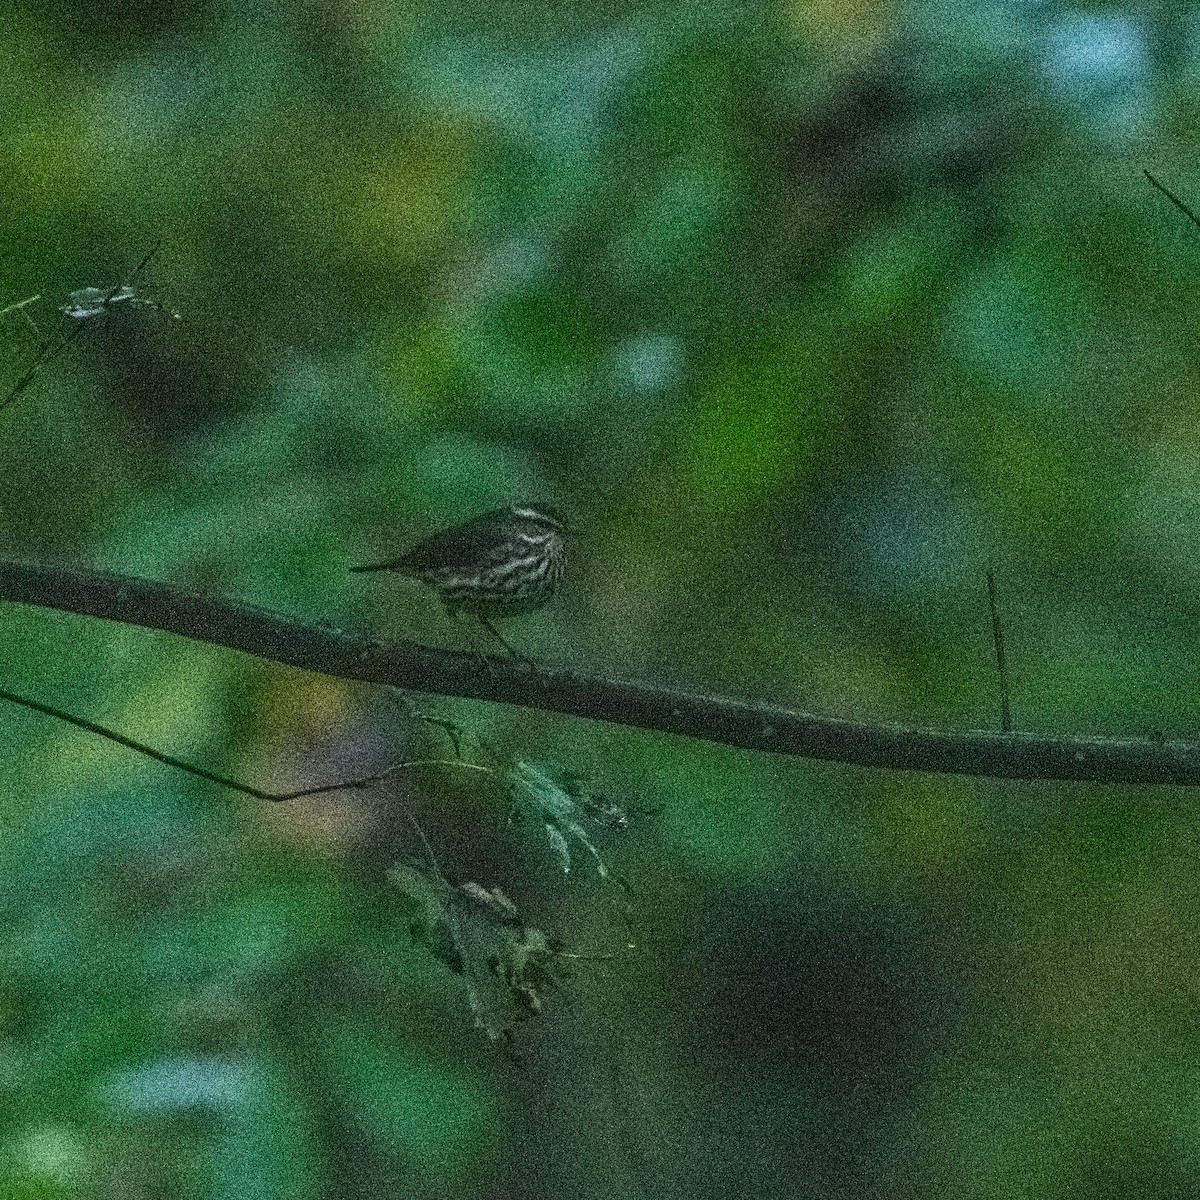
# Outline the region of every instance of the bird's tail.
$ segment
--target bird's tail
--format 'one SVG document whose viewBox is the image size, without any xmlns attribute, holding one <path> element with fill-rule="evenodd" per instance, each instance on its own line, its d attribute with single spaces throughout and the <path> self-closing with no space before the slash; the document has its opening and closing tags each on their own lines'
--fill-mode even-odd
<svg viewBox="0 0 1200 1200">
<path fill-rule="evenodd" d="M 401 561 L 388 561 L 379 563 L 355 566 L 348 568 L 350 572 L 355 573 L 389 570 L 405 571 L 407 569 Z"/>
</svg>

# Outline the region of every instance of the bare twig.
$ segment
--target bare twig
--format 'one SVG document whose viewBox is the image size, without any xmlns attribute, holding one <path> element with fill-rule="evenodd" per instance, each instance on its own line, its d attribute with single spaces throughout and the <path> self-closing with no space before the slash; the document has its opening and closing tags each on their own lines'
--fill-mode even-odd
<svg viewBox="0 0 1200 1200">
<path fill-rule="evenodd" d="M 993 570 L 989 568 L 987 572 L 987 582 L 994 644 L 1000 688 L 1001 710 L 1001 731 L 1008 734 L 1012 730 L 1009 682 L 1002 627 L 998 609 L 997 592 Z"/>
<path fill-rule="evenodd" d="M 442 729 L 450 741 L 457 759 L 462 759 L 462 731 L 460 726 L 453 721 L 423 713 L 404 692 L 396 688 L 390 688 L 387 693 L 393 701 L 405 710 L 412 720 Z"/>
<path fill-rule="evenodd" d="M 1200 220 L 1190 207 L 1186 204 L 1157 179 L 1147 170 L 1143 169 L 1143 173 L 1149 182 L 1159 191 L 1195 225 L 1200 228 Z"/>
<path fill-rule="evenodd" d="M 535 674 L 507 658 L 492 658 L 484 671 L 475 654 L 440 650 L 402 639 L 385 644 L 255 607 L 193 593 L 173 585 L 113 574 L 87 572 L 0 560 L 0 599 L 112 620 L 167 632 L 338 678 L 353 679 L 428 693 L 487 700 L 700 739 L 751 750 L 882 768 L 1008 778 L 1200 786 L 1200 743 L 1141 739 L 1054 737 L 986 732 L 951 732 L 831 718 L 781 707 L 541 668 Z"/>
<path fill-rule="evenodd" d="M 20 301 L 12 303 L 0 309 L 0 317 L 15 311 L 21 310 L 41 299 L 40 293 Z"/>
</svg>

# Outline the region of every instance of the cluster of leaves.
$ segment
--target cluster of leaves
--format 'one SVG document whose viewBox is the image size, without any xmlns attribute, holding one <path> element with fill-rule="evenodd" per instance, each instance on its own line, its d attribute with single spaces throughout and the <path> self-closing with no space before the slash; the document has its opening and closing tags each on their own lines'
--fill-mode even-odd
<svg viewBox="0 0 1200 1200">
<path fill-rule="evenodd" d="M 488 888 L 472 880 L 451 886 L 430 854 L 428 868 L 408 863 L 395 866 L 389 874 L 410 909 L 410 932 L 438 959 L 463 979 L 474 1022 L 492 1041 L 510 1043 L 516 1024 L 541 1014 L 548 994 L 562 989 L 564 963 L 581 956 L 568 952 L 563 942 L 529 922 L 500 886 Z M 506 774 L 516 812 L 526 811 L 540 822 L 564 874 L 571 870 L 571 843 L 575 842 L 593 858 L 600 878 L 617 882 L 593 841 L 588 826 L 624 829 L 629 825 L 630 811 L 593 789 L 582 777 L 571 776 L 568 783 L 559 784 L 547 766 L 518 760 Z"/>
<path fill-rule="evenodd" d="M 601 878 L 610 879 L 608 867 L 591 839 L 587 826 L 599 826 L 624 830 L 629 824 L 629 811 L 597 791 L 581 776 L 568 776 L 561 783 L 543 766 L 517 760 L 510 775 L 515 816 L 525 811 L 540 823 L 564 874 L 569 873 L 572 865 L 571 843 L 575 843 L 592 857 Z"/>
<path fill-rule="evenodd" d="M 493 1041 L 510 1042 L 516 1023 L 541 1014 L 547 993 L 560 990 L 560 968 L 565 952 L 563 944 L 527 922 L 507 895 L 498 887 L 489 889 L 470 881 L 452 887 L 439 872 L 405 864 L 394 867 L 389 875 L 411 909 L 410 931 L 432 954 L 463 979 L 475 1023 Z"/>
</svg>

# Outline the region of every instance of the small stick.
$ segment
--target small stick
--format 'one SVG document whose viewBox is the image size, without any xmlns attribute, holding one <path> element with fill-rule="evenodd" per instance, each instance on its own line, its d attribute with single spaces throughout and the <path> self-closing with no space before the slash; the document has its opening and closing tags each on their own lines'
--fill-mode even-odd
<svg viewBox="0 0 1200 1200">
<path fill-rule="evenodd" d="M 0 317 L 14 311 L 21 310 L 41 299 L 40 293 L 24 300 L 12 303 L 0 309 Z"/>
<path fill-rule="evenodd" d="M 997 592 L 993 570 L 989 568 L 987 572 L 987 581 L 994 645 L 1000 684 L 1001 702 L 1001 732 L 1006 733 L 1012 732 L 1009 683 L 1002 628 L 998 609 Z"/>
<path fill-rule="evenodd" d="M 536 665 L 532 659 L 516 650 L 485 615 L 477 614 L 478 620 L 491 635 L 505 647 L 511 657 L 526 664 L 530 670 L 536 673 L 537 669 Z"/>
<path fill-rule="evenodd" d="M 399 688 L 389 687 L 386 692 L 392 700 L 406 709 L 409 717 L 419 722 L 441 728 L 451 742 L 457 759 L 462 759 L 461 739 L 463 731 L 458 724 L 448 719 L 432 716 L 420 710 L 411 698 Z"/>
<path fill-rule="evenodd" d="M 1200 219 L 1187 205 L 1160 182 L 1147 170 L 1143 169 L 1143 173 L 1149 182 L 1186 216 L 1195 226 L 1200 227 Z"/>
<path fill-rule="evenodd" d="M 60 720 L 184 772 L 257 799 L 275 802 L 283 802 L 343 790 L 363 789 L 378 783 L 400 771 L 423 766 L 453 766 L 489 774 L 494 773 L 491 768 L 458 760 L 418 759 L 393 764 L 372 774 L 331 784 L 321 785 L 285 793 L 274 793 L 258 789 L 188 763 L 98 724 L 37 701 L 0 689 L 0 699 Z"/>
</svg>

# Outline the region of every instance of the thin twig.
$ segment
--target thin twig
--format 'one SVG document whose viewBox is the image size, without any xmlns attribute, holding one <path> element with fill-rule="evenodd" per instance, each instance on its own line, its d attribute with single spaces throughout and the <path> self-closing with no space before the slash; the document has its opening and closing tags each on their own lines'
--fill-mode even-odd
<svg viewBox="0 0 1200 1200">
<path fill-rule="evenodd" d="M 1195 225 L 1200 228 L 1200 220 L 1191 208 L 1159 181 L 1147 170 L 1143 169 L 1143 173 L 1149 182 L 1159 191 Z"/>
<path fill-rule="evenodd" d="M 411 698 L 398 688 L 388 688 L 388 694 L 391 699 L 406 710 L 410 718 L 416 721 L 442 729 L 450 741 L 457 759 L 462 759 L 462 729 L 455 721 L 430 715 L 419 709 Z"/>
<path fill-rule="evenodd" d="M 282 793 L 268 792 L 196 766 L 101 725 L 49 705 L 0 688 L 0 699 L 67 723 L 186 773 L 257 799 L 275 802 L 284 802 L 338 791 L 363 789 L 374 785 L 401 771 L 423 766 L 451 766 L 493 774 L 491 768 L 456 760 L 421 759 L 392 764 L 378 772 L 348 780 Z"/>
<path fill-rule="evenodd" d="M 11 312 L 21 310 L 41 299 L 41 295 L 37 294 L 24 300 L 10 304 L 0 310 L 0 317 L 1 317 Z"/>
<path fill-rule="evenodd" d="M 993 569 L 989 568 L 987 572 L 987 582 L 994 644 L 1000 687 L 1001 709 L 1001 729 L 1004 734 L 1012 731 L 1009 682 L 1002 627 L 998 608 L 997 593 Z"/>
</svg>

